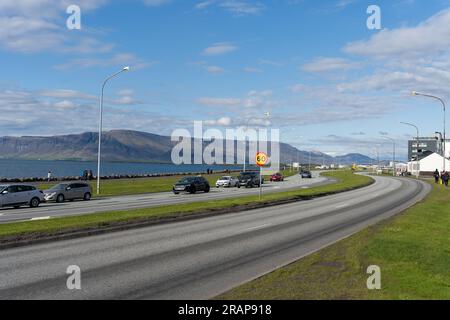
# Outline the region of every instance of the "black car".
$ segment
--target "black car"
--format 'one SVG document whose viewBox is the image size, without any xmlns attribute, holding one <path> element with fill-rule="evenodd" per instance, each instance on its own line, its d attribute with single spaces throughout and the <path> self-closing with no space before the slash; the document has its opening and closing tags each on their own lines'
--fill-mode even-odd
<svg viewBox="0 0 450 320">
<path fill-rule="evenodd" d="M 239 175 L 238 180 L 239 178 L 239 182 L 238 187 L 244 186 L 247 188 L 259 187 L 260 185 L 260 174 L 256 172 L 243 172 Z M 264 183 L 264 181 L 261 182 Z"/>
<path fill-rule="evenodd" d="M 312 175 L 310 171 L 302 171 L 300 174 L 302 178 L 311 179 L 312 179 Z"/>
<path fill-rule="evenodd" d="M 205 178 L 201 177 L 185 177 L 178 182 L 174 185 L 173 190 L 174 194 L 178 194 L 182 192 L 188 192 L 192 194 L 194 194 L 199 191 L 203 191 L 206 193 L 210 192 L 210 187 L 209 183 Z"/>
</svg>

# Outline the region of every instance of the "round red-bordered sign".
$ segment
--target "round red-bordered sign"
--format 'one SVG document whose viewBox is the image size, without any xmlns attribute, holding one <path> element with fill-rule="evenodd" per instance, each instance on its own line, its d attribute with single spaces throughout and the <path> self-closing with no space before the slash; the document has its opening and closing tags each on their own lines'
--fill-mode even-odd
<svg viewBox="0 0 450 320">
<path fill-rule="evenodd" d="M 256 154 L 256 163 L 259 167 L 263 167 L 264 166 L 268 163 L 269 159 L 269 158 L 266 153 L 260 152 Z"/>
</svg>

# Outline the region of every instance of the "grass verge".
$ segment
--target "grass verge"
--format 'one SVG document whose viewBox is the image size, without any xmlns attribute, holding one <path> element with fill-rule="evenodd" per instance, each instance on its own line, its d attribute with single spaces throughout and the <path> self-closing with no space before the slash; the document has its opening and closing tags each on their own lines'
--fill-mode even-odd
<svg viewBox="0 0 450 320">
<path fill-rule="evenodd" d="M 429 196 L 422 202 L 393 218 L 366 229 L 352 236 L 285 267 L 235 289 L 217 298 L 220 299 L 331 299 L 393 299 L 397 300 L 412 299 L 450 299 L 450 201 L 449 190 L 436 184 Z M 368 276 L 366 270 L 369 265 L 378 265 L 381 269 L 381 290 L 368 290 L 366 284 Z"/>
<path fill-rule="evenodd" d="M 258 196 L 247 196 L 230 199 L 207 201 L 173 205 L 125 211 L 119 211 L 60 218 L 48 220 L 20 222 L 0 225 L 0 244 L 27 239 L 37 239 L 44 237 L 82 230 L 103 229 L 118 225 L 142 223 L 188 216 L 197 214 L 233 212 L 281 203 L 288 201 L 294 201 L 346 191 L 371 184 L 373 180 L 369 177 L 357 175 L 347 171 L 327 173 L 325 174 L 336 179 L 336 183 L 308 189 L 267 194 L 260 201 Z"/>
</svg>

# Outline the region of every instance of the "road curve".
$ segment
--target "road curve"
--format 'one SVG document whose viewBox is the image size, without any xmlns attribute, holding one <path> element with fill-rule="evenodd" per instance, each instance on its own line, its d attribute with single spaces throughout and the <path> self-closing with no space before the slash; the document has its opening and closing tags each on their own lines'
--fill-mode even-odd
<svg viewBox="0 0 450 320">
<path fill-rule="evenodd" d="M 423 198 L 430 191 L 430 185 L 421 181 L 383 177 L 375 177 L 376 182 L 368 187 L 322 198 L 258 210 L 150 227 L 78 239 L 5 250 L 0 252 L 0 299 L 203 299 L 210 298 L 343 238 L 365 227 L 402 211 Z M 66 286 L 67 277 L 66 270 L 69 265 L 78 265 L 81 269 L 81 290 L 68 290 Z"/>
<path fill-rule="evenodd" d="M 51 218 L 69 216 L 115 211 L 146 208 L 164 205 L 178 204 L 232 198 L 249 195 L 254 195 L 260 193 L 258 188 L 251 189 L 241 188 L 220 189 L 212 188 L 210 194 L 200 193 L 194 195 L 186 194 L 175 195 L 170 192 L 111 197 L 92 200 L 88 202 L 82 201 L 68 202 L 60 204 L 54 203 L 42 204 L 40 208 L 0 209 L 0 223 L 5 223 L 17 221 L 25 221 L 33 219 Z M 268 182 L 263 185 L 263 193 L 281 192 L 301 188 L 308 188 L 331 183 L 334 181 L 328 178 L 319 176 L 319 172 L 315 172 L 313 179 L 302 179 L 297 175 L 288 178 L 283 182 L 278 182 L 274 183 Z"/>
</svg>

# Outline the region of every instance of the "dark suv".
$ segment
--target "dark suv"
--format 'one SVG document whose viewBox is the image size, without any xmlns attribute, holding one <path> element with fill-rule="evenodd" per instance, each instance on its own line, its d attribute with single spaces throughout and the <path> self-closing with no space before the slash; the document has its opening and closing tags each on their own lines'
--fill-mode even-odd
<svg viewBox="0 0 450 320">
<path fill-rule="evenodd" d="M 182 192 L 188 192 L 192 194 L 194 194 L 199 191 L 203 191 L 206 193 L 210 192 L 210 185 L 208 181 L 204 178 L 202 177 L 185 177 L 178 182 L 174 185 L 173 190 L 174 194 L 178 194 Z"/>
<path fill-rule="evenodd" d="M 260 174 L 256 172 L 243 172 L 238 176 L 239 182 L 239 188 L 240 186 L 244 186 L 247 188 L 259 187 L 260 185 Z M 264 181 L 261 182 L 264 183 Z"/>
</svg>

